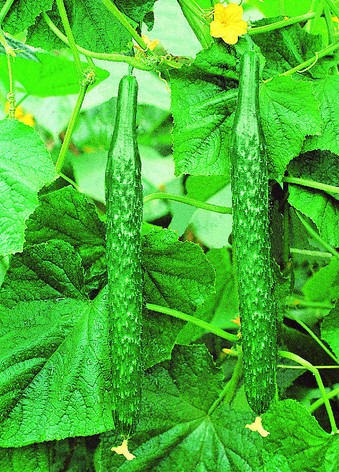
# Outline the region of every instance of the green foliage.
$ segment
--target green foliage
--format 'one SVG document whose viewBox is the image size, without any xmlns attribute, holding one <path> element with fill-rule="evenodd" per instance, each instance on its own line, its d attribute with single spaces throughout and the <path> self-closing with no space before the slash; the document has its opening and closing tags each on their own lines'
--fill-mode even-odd
<svg viewBox="0 0 339 472">
<path fill-rule="evenodd" d="M 245 227 L 241 244 L 231 229 L 237 210 L 232 208 L 230 154 L 242 59 L 251 38 L 242 36 L 234 47 L 210 36 L 209 25 L 215 0 L 56 1 L 0 1 L 0 324 L 0 471 L 8 472 L 204 471 L 335 472 L 339 469 L 338 420 L 339 319 L 338 314 L 338 115 L 338 29 L 339 5 L 337 0 L 269 1 L 248 0 L 242 3 L 260 63 L 260 116 L 267 148 L 268 166 L 249 167 L 239 202 L 245 207 L 253 193 L 253 182 L 261 182 L 260 204 L 266 207 L 267 171 L 270 179 L 269 228 L 261 216 Z M 107 153 L 113 130 L 119 80 L 128 73 L 137 77 L 139 88 L 137 135 L 142 163 L 142 183 L 145 200 L 141 238 L 143 294 L 140 372 L 141 408 L 139 421 L 128 445 L 136 459 L 129 461 L 110 450 L 122 442 L 114 423 L 113 399 L 132 392 L 118 388 L 112 367 L 130 366 L 130 359 L 121 358 L 122 346 L 111 346 L 115 328 L 108 307 L 106 244 L 105 232 L 107 216 L 134 219 L 133 205 L 122 206 L 113 198 L 114 212 L 106 211 L 104 182 Z M 273 292 L 278 308 L 278 334 L 277 399 L 261 417 L 268 437 L 246 428 L 256 419 L 245 396 L 242 347 L 248 326 L 235 280 L 248 287 L 250 301 L 267 280 L 272 263 L 274 278 Z M 261 332 L 253 361 L 262 369 L 262 356 L 276 340 L 272 328 L 253 316 L 254 326 Z M 260 271 L 249 261 L 240 273 L 235 264 L 239 253 L 262 254 L 272 242 L 274 261 L 269 256 Z M 110 268 L 122 282 L 133 260 L 123 257 Z M 63 2 L 75 43 L 86 50 L 69 49 L 72 38 L 58 9 Z M 84 69 L 90 69 L 96 80 L 87 88 L 78 83 Z M 201 209 L 201 202 L 222 206 L 228 215 Z M 131 168 L 118 173 L 114 187 L 128 178 Z M 146 48 L 141 33 L 161 43 Z M 254 392 L 260 387 L 244 360 Z M 119 187 L 123 196 L 134 189 L 128 184 Z M 253 156 L 250 143 L 242 148 L 245 156 Z M 128 337 L 136 326 L 128 322 L 124 328 Z M 264 232 L 265 249 L 256 251 Z M 6 42 L 17 56 L 6 56 Z M 126 103 L 125 117 L 134 112 Z M 248 139 L 251 130 L 248 124 L 243 131 Z M 234 323 L 240 314 L 243 326 Z M 258 97 L 252 87 L 248 95 Z M 128 125 L 122 135 L 132 132 Z"/>
<path fill-rule="evenodd" d="M 0 253 L 5 255 L 17 252 L 23 249 L 25 222 L 38 204 L 37 193 L 45 184 L 51 182 L 55 176 L 53 165 L 51 160 L 38 133 L 32 129 L 16 121 L 8 121 L 2 120 L 0 124 L 0 170 L 1 174 L 0 187 L 3 202 L 0 208 L 0 226 L 1 230 Z M 35 157 L 40 156 L 38 161 Z"/>
</svg>

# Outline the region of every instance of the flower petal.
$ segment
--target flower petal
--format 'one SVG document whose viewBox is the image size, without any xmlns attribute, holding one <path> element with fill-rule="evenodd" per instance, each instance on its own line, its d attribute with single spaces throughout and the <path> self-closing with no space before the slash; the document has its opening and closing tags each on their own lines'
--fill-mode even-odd
<svg viewBox="0 0 339 472">
<path fill-rule="evenodd" d="M 225 27 L 221 21 L 219 20 L 215 20 L 210 23 L 210 33 L 212 37 L 218 38 L 222 37 L 225 31 Z"/>
</svg>

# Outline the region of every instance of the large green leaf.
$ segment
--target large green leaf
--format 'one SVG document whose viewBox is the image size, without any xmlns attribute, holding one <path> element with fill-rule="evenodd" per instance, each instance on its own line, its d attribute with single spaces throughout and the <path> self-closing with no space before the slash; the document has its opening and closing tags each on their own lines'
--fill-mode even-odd
<svg viewBox="0 0 339 472">
<path fill-rule="evenodd" d="M 320 118 L 318 110 L 318 103 L 314 96 L 311 84 L 307 82 L 296 81 L 290 77 L 278 77 L 260 86 L 260 107 L 263 128 L 265 136 L 268 155 L 270 161 L 271 173 L 274 178 L 282 178 L 287 165 L 292 159 L 300 154 L 306 136 L 320 132 Z"/>
<path fill-rule="evenodd" d="M 305 188 L 294 185 L 289 185 L 289 194 L 288 201 L 292 206 L 310 218 L 316 225 L 322 238 L 328 243 L 335 247 L 339 246 L 339 211 L 337 201 L 320 191 Z"/>
<path fill-rule="evenodd" d="M 338 304 L 324 319 L 321 325 L 321 334 L 322 338 L 328 343 L 333 351 L 339 360 L 339 308 Z"/>
<path fill-rule="evenodd" d="M 79 79 L 74 62 L 59 55 L 43 52 L 36 52 L 35 55 L 38 61 L 32 61 L 18 56 L 12 64 L 12 72 L 15 79 L 24 87 L 26 94 L 42 97 L 65 95 L 70 94 L 74 94 L 79 92 Z M 0 55 L 0 79 L 7 81 L 8 77 L 7 58 Z M 96 85 L 109 76 L 108 72 L 98 67 L 94 67 L 96 78 Z M 89 66 L 85 63 L 82 63 L 84 70 Z"/>
<path fill-rule="evenodd" d="M 320 104 L 320 110 L 322 121 L 321 135 L 309 137 L 305 142 L 304 147 L 304 151 L 314 150 L 315 149 L 328 150 L 339 155 L 339 141 L 338 137 L 339 121 L 339 104 L 337 99 L 339 92 L 339 77 L 336 75 L 328 76 L 321 80 L 314 81 L 314 85 L 315 95 Z"/>
<path fill-rule="evenodd" d="M 238 75 L 235 69 L 236 63 L 235 57 L 231 55 L 226 45 L 215 41 L 210 48 L 199 53 L 193 63 L 189 66 L 185 66 L 179 71 L 171 72 L 172 102 L 172 110 L 174 121 L 173 137 L 174 141 L 174 156 L 177 174 L 184 173 L 195 175 L 224 175 L 229 169 L 229 154 L 227 145 L 231 124 L 229 117 L 234 110 L 237 97 L 237 83 Z"/>
<path fill-rule="evenodd" d="M 333 256 L 329 264 L 322 268 L 309 278 L 303 286 L 302 290 L 307 300 L 316 301 L 321 301 L 334 300 L 339 298 L 339 258 Z"/>
<path fill-rule="evenodd" d="M 216 272 L 216 281 L 215 292 L 211 293 L 204 303 L 196 311 L 195 316 L 223 329 L 233 329 L 237 326 L 231 320 L 236 318 L 238 314 L 238 307 L 237 294 L 231 260 L 231 255 L 229 249 L 223 248 L 221 249 L 213 249 L 208 252 L 207 257 L 213 266 Z M 191 323 L 187 323 L 178 336 L 178 342 L 185 344 L 196 340 L 204 334 L 205 330 L 196 326 Z"/>
<path fill-rule="evenodd" d="M 65 5 L 72 30 L 76 43 L 81 46 L 90 50 L 103 53 L 120 52 L 127 52 L 130 48 L 127 43 L 131 40 L 131 35 L 125 28 L 104 5 L 101 1 L 82 0 L 81 2 L 74 0 L 66 0 Z M 28 29 L 28 43 L 36 47 L 42 47 L 47 50 L 65 48 L 65 44 L 53 33 L 47 25 L 41 14 L 36 20 L 35 24 Z M 54 23 L 63 31 L 64 30 L 55 4 L 53 10 L 47 12 Z"/>
<path fill-rule="evenodd" d="M 144 472 L 154 470 L 161 472 L 181 471 L 186 472 L 197 470 L 207 472 L 240 472 L 261 470 L 261 462 L 260 451 L 262 444 L 260 436 L 249 431 L 244 426 L 252 421 L 251 414 L 232 410 L 228 405 L 215 403 L 219 396 L 222 386 L 222 374 L 214 365 L 211 357 L 204 346 L 192 346 L 190 347 L 176 347 L 171 360 L 150 370 L 143 385 L 142 417 L 136 434 L 130 441 L 130 449 L 136 456 L 135 460 L 128 462 L 110 452 L 110 447 L 118 443 L 119 438 L 103 435 L 95 459 L 97 472 L 103 472 L 108 470 Z"/>
<path fill-rule="evenodd" d="M 37 132 L 31 128 L 15 120 L 2 120 L 0 124 L 0 192 L 1 196 L 0 215 L 0 254 L 4 255 L 21 251 L 24 243 L 24 236 L 25 222 L 38 204 L 37 194 L 44 184 L 52 181 L 55 176 L 54 167 L 50 156 Z"/>
<path fill-rule="evenodd" d="M 17 447 L 39 442 L 75 436 L 86 436 L 113 428 L 111 413 L 111 387 L 109 330 L 105 293 L 100 294 L 93 302 L 86 299 L 80 289 L 82 276 L 81 259 L 69 244 L 61 241 L 51 241 L 30 248 L 14 257 L 0 293 L 0 373 L 0 402 L 2 414 L 0 428 L 0 447 Z"/>
<path fill-rule="evenodd" d="M 270 432 L 269 436 L 265 439 L 264 446 L 270 457 L 274 458 L 277 455 L 282 455 L 287 459 L 291 472 L 309 471 L 326 472 L 334 469 L 328 469 L 324 460 L 327 450 L 331 448 L 335 442 L 337 447 L 336 454 L 338 460 L 339 453 L 338 442 L 339 438 L 324 431 L 313 417 L 309 414 L 305 408 L 297 402 L 292 400 L 287 400 L 274 404 L 263 416 L 263 426 Z M 268 461 L 267 468 L 271 462 Z"/>
<path fill-rule="evenodd" d="M 22 32 L 35 22 L 36 17 L 43 11 L 48 10 L 53 5 L 53 0 L 38 0 L 31 2 L 28 0 L 19 0 L 14 2 L 4 20 L 3 27 L 6 32 L 13 34 L 13 35 L 17 33 Z M 7 2 L 4 0 L 0 2 L 1 7 Z"/>
<path fill-rule="evenodd" d="M 147 302 L 164 306 L 169 306 L 176 309 L 189 312 L 194 310 L 203 303 L 213 288 L 214 278 L 214 270 L 207 260 L 201 248 L 196 244 L 188 242 L 179 242 L 175 233 L 167 230 L 150 232 L 143 239 L 143 245 L 144 289 Z"/>
<path fill-rule="evenodd" d="M 21 471 L 30 472 L 50 472 L 50 453 L 48 444 L 36 444 L 36 445 L 19 448 L 0 448 L 0 470 L 8 472 L 23 472 Z"/>
</svg>

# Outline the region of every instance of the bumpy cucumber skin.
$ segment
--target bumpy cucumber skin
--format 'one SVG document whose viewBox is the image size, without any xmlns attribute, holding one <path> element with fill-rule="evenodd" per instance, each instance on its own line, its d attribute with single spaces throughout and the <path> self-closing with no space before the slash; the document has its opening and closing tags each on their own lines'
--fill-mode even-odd
<svg viewBox="0 0 339 472">
<path fill-rule="evenodd" d="M 273 293 L 273 275 L 272 271 L 269 214 L 268 175 L 264 139 L 260 121 L 259 106 L 259 57 L 254 51 L 247 51 L 242 58 L 238 100 L 233 129 L 233 136 L 231 150 L 232 162 L 231 180 L 233 204 L 233 233 L 238 284 L 239 305 L 241 322 L 245 393 L 250 406 L 259 416 L 266 411 L 275 395 L 276 391 L 277 335 L 276 309 Z"/>
<path fill-rule="evenodd" d="M 106 203 L 107 207 L 106 246 L 108 277 L 108 302 L 111 324 L 112 360 L 113 416 L 116 431 L 127 437 L 134 432 L 139 416 L 141 393 L 140 389 L 141 379 L 141 338 L 142 294 L 141 245 L 142 203 L 141 167 L 136 134 L 136 120 L 138 85 L 135 76 L 125 76 L 120 80 L 115 125 L 106 168 Z"/>
</svg>

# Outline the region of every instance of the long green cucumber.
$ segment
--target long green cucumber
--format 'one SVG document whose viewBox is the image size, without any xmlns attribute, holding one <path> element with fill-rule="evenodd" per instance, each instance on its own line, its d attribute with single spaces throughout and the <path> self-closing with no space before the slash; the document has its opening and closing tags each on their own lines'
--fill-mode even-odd
<svg viewBox="0 0 339 472">
<path fill-rule="evenodd" d="M 271 254 L 269 213 L 269 186 L 264 137 L 261 125 L 259 103 L 259 57 L 253 49 L 244 53 L 242 57 L 238 98 L 233 128 L 231 150 L 231 181 L 233 205 L 233 236 L 240 311 L 244 370 L 244 381 L 246 397 L 251 408 L 259 415 L 267 410 L 276 393 L 277 333 L 276 308 L 273 293 L 273 278 Z"/>
<path fill-rule="evenodd" d="M 107 208 L 106 245 L 108 276 L 108 303 L 111 322 L 113 403 L 113 419 L 117 431 L 127 438 L 134 432 L 138 419 L 141 394 L 141 331 L 142 297 L 141 242 L 142 202 L 141 166 L 136 133 L 136 120 L 138 85 L 135 76 L 124 76 L 121 80 L 119 86 L 115 124 L 106 169 L 106 202 Z"/>
</svg>

